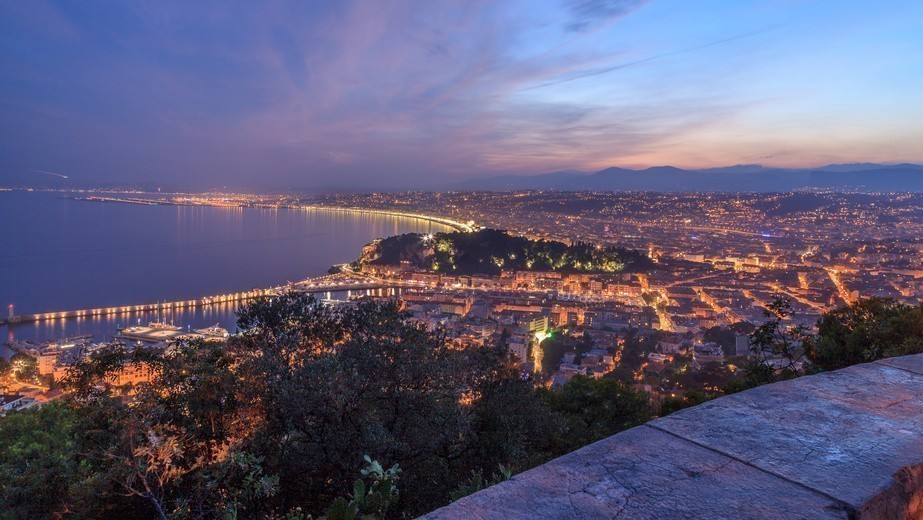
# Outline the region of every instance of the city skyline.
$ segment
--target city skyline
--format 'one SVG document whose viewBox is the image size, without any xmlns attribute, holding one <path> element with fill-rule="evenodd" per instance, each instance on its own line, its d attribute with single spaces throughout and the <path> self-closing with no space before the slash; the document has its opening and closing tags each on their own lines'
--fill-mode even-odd
<svg viewBox="0 0 923 520">
<path fill-rule="evenodd" d="M 613 166 L 640 168 L 663 165 L 696 168 L 758 163 L 783 168 L 854 162 L 923 162 L 913 136 L 920 135 L 923 110 L 915 97 L 923 74 L 923 39 L 914 31 L 923 16 L 912 1 L 894 2 L 886 12 L 861 2 L 710 2 L 693 7 L 677 1 L 422 4 L 418 3 L 247 6 L 239 5 L 6 3 L 0 7 L 3 140 L 0 168 L 3 178 L 68 176 L 73 182 L 148 182 L 396 189 L 506 174 L 531 174 L 566 169 L 594 171 Z"/>
<path fill-rule="evenodd" d="M 4 226 L 0 278 L 0 518 L 278 519 L 633 518 L 923 518 L 923 146 L 923 10 L 917 0 L 876 3 L 853 0 L 416 0 L 120 1 L 0 0 L 0 220 Z"/>
</svg>

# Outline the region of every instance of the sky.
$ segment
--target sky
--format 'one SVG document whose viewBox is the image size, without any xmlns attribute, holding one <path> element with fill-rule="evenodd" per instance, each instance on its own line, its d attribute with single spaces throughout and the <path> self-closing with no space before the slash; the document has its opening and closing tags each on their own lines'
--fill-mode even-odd
<svg viewBox="0 0 923 520">
<path fill-rule="evenodd" d="M 770 166 L 798 167 L 855 162 L 923 162 L 923 9 L 918 0 L 612 0 L 308 1 L 276 2 L 0 0 L 0 179 L 54 172 L 84 182 L 155 182 L 226 186 L 247 185 L 405 189 L 501 174 L 667 165 L 691 168 L 758 163 Z"/>
</svg>

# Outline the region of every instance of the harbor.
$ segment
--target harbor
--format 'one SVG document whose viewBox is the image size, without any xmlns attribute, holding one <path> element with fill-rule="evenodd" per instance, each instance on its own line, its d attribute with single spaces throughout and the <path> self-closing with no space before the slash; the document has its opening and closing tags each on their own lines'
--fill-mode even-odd
<svg viewBox="0 0 923 520">
<path fill-rule="evenodd" d="M 271 296 L 290 291 L 314 294 L 320 299 L 335 302 L 347 301 L 356 297 L 398 295 L 404 287 L 426 287 L 424 282 L 401 280 L 380 280 L 348 273 L 339 273 L 308 279 L 271 288 L 172 302 L 43 313 L 28 315 L 12 315 L 1 321 L 0 356 L 8 358 L 22 348 L 49 341 L 61 342 L 61 338 L 87 337 L 99 341 L 118 341 L 129 343 L 140 341 L 147 344 L 172 341 L 197 336 L 215 340 L 216 335 L 236 333 L 236 312 L 248 301 L 260 296 Z"/>
<path fill-rule="evenodd" d="M 191 325 L 185 328 L 162 322 L 151 322 L 146 325 L 138 325 L 120 329 L 115 339 L 139 343 L 160 344 L 167 344 L 179 341 L 189 341 L 197 339 L 202 339 L 208 341 L 225 341 L 229 336 L 228 330 L 216 324 L 208 328 L 191 330 Z"/>
<path fill-rule="evenodd" d="M 5 344 L 13 352 L 36 359 L 40 356 L 42 350 L 52 345 L 81 345 L 86 343 L 94 337 L 91 335 L 81 335 L 79 336 L 62 338 L 58 340 L 39 342 L 28 340 L 14 340 Z"/>
<path fill-rule="evenodd" d="M 344 274 L 336 274 L 302 280 L 299 282 L 271 288 L 246 291 L 179 301 L 76 310 L 18 315 L 13 313 L 14 306 L 9 306 L 10 312 L 6 319 L 0 319 L 0 325 L 13 325 L 34 322 L 81 318 L 87 318 L 143 312 L 152 312 L 168 314 L 182 309 L 241 303 L 258 297 L 273 296 L 289 291 L 312 294 L 334 292 L 346 292 L 397 287 L 420 286 L 422 282 L 414 281 L 389 281 Z"/>
<path fill-rule="evenodd" d="M 234 333 L 237 308 L 272 289 L 286 289 L 290 282 L 326 274 L 331 265 L 352 259 L 362 247 L 377 237 L 406 232 L 434 233 L 454 229 L 446 224 L 414 217 L 367 212 L 300 208 L 305 202 L 289 198 L 275 201 L 254 199 L 223 208 L 223 197 L 206 197 L 200 205 L 197 195 L 175 195 L 188 201 L 184 204 L 113 204 L 73 200 L 80 197 L 159 198 L 168 194 L 103 192 L 98 190 L 24 191 L 0 191 L 0 216 L 9 223 L 7 247 L 0 253 L 4 267 L 0 292 L 0 357 L 11 355 L 2 345 L 11 340 L 45 340 L 87 334 L 110 340 L 119 327 L 162 321 L 173 322 L 187 330 L 218 324 Z M 311 289 L 324 298 L 328 289 L 335 299 L 346 299 L 372 285 L 336 285 L 337 280 L 328 280 L 327 285 Z"/>
</svg>

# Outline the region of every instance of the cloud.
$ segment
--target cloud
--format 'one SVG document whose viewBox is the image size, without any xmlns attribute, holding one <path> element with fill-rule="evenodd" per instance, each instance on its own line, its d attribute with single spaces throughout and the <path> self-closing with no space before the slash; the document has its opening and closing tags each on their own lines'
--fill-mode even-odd
<svg viewBox="0 0 923 520">
<path fill-rule="evenodd" d="M 635 110 L 588 98 L 577 90 L 570 101 L 523 97 L 523 90 L 599 73 L 600 54 L 579 49 L 583 33 L 535 42 L 527 52 L 513 52 L 536 25 L 510 6 L 489 2 L 440 3 L 395 2 L 391 3 L 340 2 L 316 8 L 302 4 L 275 4 L 267 8 L 244 5 L 220 14 L 193 4 L 171 3 L 154 10 L 125 8 L 111 17 L 119 23 L 98 27 L 105 22 L 89 12 L 73 13 L 68 23 L 97 39 L 74 49 L 48 49 L 27 81 L 44 90 L 39 97 L 31 91 L 5 92 L 15 103 L 16 120 L 32 121 L 16 128 L 17 138 L 28 142 L 19 161 L 40 155 L 48 134 L 60 143 L 49 168 L 90 162 L 86 169 L 102 177 L 145 177 L 156 171 L 165 180 L 203 179 L 225 183 L 246 182 L 255 174 L 277 183 L 308 184 L 331 178 L 350 185 L 415 185 L 434 174 L 467 176 L 498 168 L 543 168 L 542 161 L 602 161 L 616 144 L 619 150 L 640 146 L 662 134 L 632 115 Z M 644 2 L 572 2 L 563 10 L 543 15 L 543 20 L 567 14 L 586 27 L 622 16 Z M 50 103 L 63 113 L 56 120 L 29 114 L 37 102 Z M 73 69 L 66 84 L 55 83 L 53 71 Z M 91 133 L 69 134 L 80 127 L 97 129 Z"/>
<path fill-rule="evenodd" d="M 585 68 L 561 75 L 549 81 L 530 86 L 527 90 L 536 89 L 600 75 L 607 74 L 664 58 L 690 53 L 711 47 L 725 44 L 766 33 L 777 27 L 767 27 L 762 29 L 716 40 L 694 46 L 656 54 L 625 62 L 599 67 Z"/>
<path fill-rule="evenodd" d="M 625 16 L 648 4 L 640 0 L 539 3 L 530 0 L 437 2 L 398 0 L 387 2 L 235 2 L 222 10 L 206 3 L 163 0 L 156 2 L 97 6 L 91 3 L 62 3 L 46 21 L 12 4 L 0 4 L 0 111 L 0 168 L 43 169 L 103 180 L 162 180 L 228 184 L 261 182 L 290 185 L 338 184 L 374 188 L 426 185 L 431 178 L 463 177 L 496 171 L 547 171 L 554 168 L 591 168 L 624 160 L 666 162 L 683 154 L 736 153 L 732 145 L 743 138 L 717 132 L 708 147 L 688 145 L 707 128 L 731 129 L 761 96 L 750 93 L 753 86 L 772 85 L 773 108 L 797 90 L 786 84 L 785 69 L 764 69 L 768 50 L 756 60 L 748 48 L 771 49 L 786 38 L 751 38 L 773 22 L 762 15 L 713 26 L 710 16 L 699 30 L 676 31 L 669 13 L 679 8 L 662 1 L 645 7 L 645 16 Z M 746 133 L 762 147 L 776 126 L 754 117 Z M 66 26 L 66 41 L 54 35 Z"/>
<path fill-rule="evenodd" d="M 571 16 L 571 21 L 566 24 L 566 30 L 573 32 L 583 32 L 604 24 L 608 23 L 614 19 L 620 18 L 642 7 L 651 0 L 570 0 L 566 5 Z"/>
</svg>

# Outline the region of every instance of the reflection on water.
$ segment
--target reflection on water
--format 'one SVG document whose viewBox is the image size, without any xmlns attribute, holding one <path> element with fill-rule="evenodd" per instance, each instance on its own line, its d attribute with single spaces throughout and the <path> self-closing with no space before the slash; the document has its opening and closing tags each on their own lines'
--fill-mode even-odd
<svg viewBox="0 0 923 520">
<path fill-rule="evenodd" d="M 375 238 L 410 232 L 431 233 L 450 230 L 447 226 L 417 218 L 313 209 L 289 209 L 222 207 L 158 206 L 74 201 L 62 193 L 0 192 L 0 222 L 4 223 L 3 241 L 0 247 L 0 306 L 14 305 L 18 315 L 185 300 L 270 287 L 325 274 L 331 265 L 355 260 L 363 246 Z M 111 337 L 119 326 L 160 320 L 157 312 L 138 313 L 20 324 L 8 329 L 0 326 L 0 345 L 13 338 L 39 340 L 92 333 L 100 341 Z M 161 319 L 183 327 L 202 328 L 217 324 L 234 332 L 236 303 L 178 311 Z"/>
<path fill-rule="evenodd" d="M 311 209 L 297 209 L 155 206 L 77 201 L 52 193 L 0 192 L 0 222 L 4 222 L 4 239 L 0 248 L 0 305 L 15 304 L 16 315 L 186 300 L 274 286 L 325 274 L 331 265 L 355 260 L 363 246 L 375 238 L 410 232 L 436 232 L 448 230 L 446 226 L 415 218 Z"/>
<path fill-rule="evenodd" d="M 85 335 L 92 335 L 96 341 L 108 341 L 118 332 L 118 328 L 159 321 L 190 329 L 200 329 L 217 324 L 232 333 L 237 331 L 236 315 L 240 302 L 215 304 L 198 308 L 177 310 L 172 312 L 134 312 L 111 316 L 101 316 L 61 319 L 19 324 L 7 327 L 0 327 L 0 344 L 15 340 L 25 340 L 40 341 Z M 363 296 L 398 296 L 401 289 L 373 289 L 369 290 L 322 293 L 315 295 L 318 299 L 341 301 L 346 301 Z M 11 352 L 5 347 L 0 347 L 0 354 L 8 358 Z"/>
<path fill-rule="evenodd" d="M 19 324 L 8 328 L 8 338 L 22 340 L 41 340 L 91 334 L 99 340 L 109 340 L 120 327 L 159 321 L 183 327 L 200 328 L 216 324 L 233 332 L 235 328 L 235 314 L 238 308 L 238 302 L 216 304 L 198 308 L 159 312 L 134 312 L 115 315 L 82 317 L 66 319 L 59 319 Z"/>
</svg>

